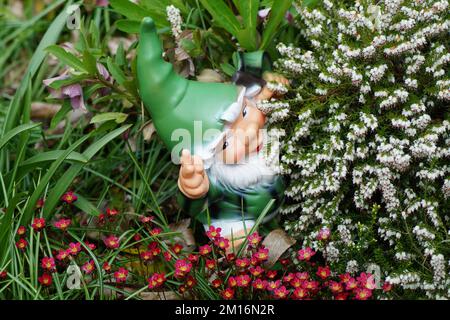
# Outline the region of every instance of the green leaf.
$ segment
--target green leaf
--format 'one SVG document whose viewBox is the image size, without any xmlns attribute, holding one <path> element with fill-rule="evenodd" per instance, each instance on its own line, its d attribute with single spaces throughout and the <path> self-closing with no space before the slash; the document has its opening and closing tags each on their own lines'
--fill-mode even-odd
<svg viewBox="0 0 450 320">
<path fill-rule="evenodd" d="M 115 11 L 132 20 L 136 20 L 140 22 L 144 17 L 151 16 L 151 12 L 141 6 L 138 5 L 128 0 L 110 0 L 110 4 L 114 10 Z"/>
<path fill-rule="evenodd" d="M 124 66 L 126 63 L 126 57 L 125 52 L 122 41 L 120 41 L 120 42 L 115 55 L 115 61 L 114 59 L 115 64 L 119 66 L 120 67 Z"/>
<path fill-rule="evenodd" d="M 311 9 L 312 8 L 316 7 L 319 3 L 320 2 L 322 1 L 320 0 L 303 0 L 303 1 L 302 5 L 306 7 Z"/>
<path fill-rule="evenodd" d="M 88 72 L 82 61 L 72 54 L 57 45 L 52 45 L 48 47 L 47 47 L 46 51 L 52 54 L 56 57 L 63 63 L 79 71 L 84 72 Z"/>
<path fill-rule="evenodd" d="M 32 129 L 41 125 L 41 123 L 33 123 L 31 124 L 26 124 L 20 125 L 7 132 L 0 140 L 0 149 L 1 149 L 13 138 L 17 135 L 21 133 Z"/>
<path fill-rule="evenodd" d="M 117 28 L 121 31 L 126 32 L 124 33 L 134 34 L 139 33 L 140 29 L 140 23 L 139 21 L 123 19 L 121 20 L 117 20 L 115 23 Z"/>
<path fill-rule="evenodd" d="M 83 53 L 83 61 L 85 69 L 89 72 L 89 74 L 93 75 L 97 74 L 97 63 L 96 59 L 88 50 L 84 50 Z"/>
<path fill-rule="evenodd" d="M 90 123 L 97 123 L 114 120 L 115 122 L 119 124 L 124 122 L 127 119 L 128 115 L 124 113 L 114 112 L 111 112 L 107 113 L 103 113 L 95 116 L 91 119 Z"/>
<path fill-rule="evenodd" d="M 240 30 L 242 26 L 228 5 L 222 0 L 200 0 L 203 5 L 213 17 L 215 24 L 223 28 L 233 35 L 237 37 Z"/>
<path fill-rule="evenodd" d="M 96 216 L 100 215 L 100 212 L 98 208 L 97 208 L 90 202 L 82 196 L 78 194 L 77 195 L 77 199 L 73 204 L 78 208 L 84 212 L 90 215 Z"/>
<path fill-rule="evenodd" d="M 272 40 L 278 31 L 278 27 L 283 20 L 287 11 L 291 6 L 293 0 L 274 0 L 270 14 L 269 19 L 263 33 L 262 41 L 260 47 L 261 50 L 265 50 L 269 45 Z"/>
<path fill-rule="evenodd" d="M 53 117 L 50 124 L 50 129 L 54 129 L 65 117 L 72 109 L 70 102 L 67 100 L 65 100 L 63 104 L 56 114 Z"/>
<path fill-rule="evenodd" d="M 236 72 L 236 68 L 232 66 L 233 65 L 226 63 L 224 63 L 220 65 L 223 72 L 227 75 L 231 77 Z"/>
<path fill-rule="evenodd" d="M 32 166 L 34 167 L 42 163 L 47 162 L 54 161 L 61 157 L 66 150 L 52 150 L 54 151 L 49 151 L 41 153 L 27 159 L 27 160 L 23 161 L 20 167 L 27 166 Z M 87 163 L 87 158 L 81 154 L 77 152 L 73 151 L 65 159 L 81 163 Z"/>
<path fill-rule="evenodd" d="M 248 0 L 244 1 L 240 0 L 232 0 L 239 11 L 239 12 L 244 22 L 245 28 L 248 32 L 254 34 L 256 37 L 257 24 L 258 12 L 260 0 Z"/>
<path fill-rule="evenodd" d="M 127 82 L 127 79 L 125 75 L 118 65 L 117 66 L 109 56 L 107 59 L 107 66 L 109 71 L 114 79 L 121 85 L 123 85 L 126 80 Z"/>
</svg>

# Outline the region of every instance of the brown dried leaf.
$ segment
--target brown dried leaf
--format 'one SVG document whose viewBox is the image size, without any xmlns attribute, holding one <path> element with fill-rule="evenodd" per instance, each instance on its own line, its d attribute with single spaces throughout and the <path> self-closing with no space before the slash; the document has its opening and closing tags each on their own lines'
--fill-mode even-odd
<svg viewBox="0 0 450 320">
<path fill-rule="evenodd" d="M 287 235 L 285 231 L 281 229 L 275 229 L 268 234 L 265 238 L 262 244 L 269 249 L 269 255 L 268 259 L 264 265 L 268 268 L 272 267 L 285 251 L 290 248 L 297 241 L 288 235 Z"/>
</svg>

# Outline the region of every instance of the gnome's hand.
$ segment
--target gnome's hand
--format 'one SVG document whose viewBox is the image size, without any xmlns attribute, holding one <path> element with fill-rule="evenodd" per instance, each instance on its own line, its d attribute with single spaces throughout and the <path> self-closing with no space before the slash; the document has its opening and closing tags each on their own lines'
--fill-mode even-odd
<svg viewBox="0 0 450 320">
<path fill-rule="evenodd" d="M 278 74 L 270 72 L 265 72 L 263 75 L 263 79 L 268 83 L 277 83 L 283 85 L 287 87 L 289 86 L 289 80 L 282 76 Z M 273 91 L 266 85 L 261 91 L 255 99 L 257 101 L 262 101 L 271 99 L 276 93 L 277 92 Z"/>
<path fill-rule="evenodd" d="M 201 198 L 206 195 L 209 190 L 209 180 L 204 168 L 203 161 L 199 156 L 195 155 L 192 156 L 188 150 L 184 149 L 181 156 L 181 165 L 179 174 L 178 185 L 181 192 L 186 196 L 191 199 L 197 199 Z"/>
</svg>

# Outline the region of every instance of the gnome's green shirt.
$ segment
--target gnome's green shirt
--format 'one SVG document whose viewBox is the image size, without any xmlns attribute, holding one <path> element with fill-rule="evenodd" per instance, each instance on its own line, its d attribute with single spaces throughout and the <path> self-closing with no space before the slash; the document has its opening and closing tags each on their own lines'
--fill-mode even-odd
<svg viewBox="0 0 450 320">
<path fill-rule="evenodd" d="M 207 195 L 202 198 L 193 200 L 188 198 L 179 191 L 177 200 L 182 210 L 196 218 L 206 226 L 210 220 L 220 220 L 230 222 L 236 221 L 251 220 L 255 221 L 272 199 L 276 200 L 265 217 L 266 219 L 277 212 L 283 201 L 283 197 L 285 186 L 282 176 L 274 176 L 273 182 L 262 182 L 256 185 L 240 189 L 230 188 L 216 180 L 210 178 L 210 187 Z"/>
</svg>

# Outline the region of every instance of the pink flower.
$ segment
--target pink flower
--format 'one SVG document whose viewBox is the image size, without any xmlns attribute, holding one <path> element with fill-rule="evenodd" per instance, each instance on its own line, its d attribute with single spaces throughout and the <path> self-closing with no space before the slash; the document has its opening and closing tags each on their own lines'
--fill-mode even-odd
<svg viewBox="0 0 450 320">
<path fill-rule="evenodd" d="M 223 299 L 228 300 L 232 299 L 234 296 L 234 290 L 230 288 L 229 288 L 225 289 L 225 290 L 221 292 L 221 295 Z"/>
<path fill-rule="evenodd" d="M 61 219 L 59 220 L 54 222 L 54 225 L 56 228 L 61 230 L 64 231 L 69 227 L 71 223 L 71 219 Z"/>
<path fill-rule="evenodd" d="M 353 289 L 357 288 L 358 284 L 356 280 L 352 277 L 345 283 L 346 285 L 346 290 L 353 290 Z"/>
<path fill-rule="evenodd" d="M 104 239 L 104 242 L 107 247 L 111 249 L 115 249 L 119 247 L 120 243 L 120 242 L 119 238 L 113 235 L 110 235 L 110 236 Z"/>
<path fill-rule="evenodd" d="M 216 264 L 215 260 L 211 259 L 207 259 L 205 263 L 206 268 L 210 269 L 211 270 L 215 269 L 216 265 Z"/>
<path fill-rule="evenodd" d="M 230 276 L 228 279 L 228 286 L 233 287 L 237 286 L 237 282 L 236 277 Z"/>
<path fill-rule="evenodd" d="M 236 278 L 236 282 L 238 287 L 246 287 L 250 285 L 251 279 L 249 275 L 238 275 Z"/>
<path fill-rule="evenodd" d="M 190 272 L 192 268 L 192 264 L 189 261 L 182 259 L 175 261 L 175 275 L 178 277 L 183 277 L 188 273 Z"/>
<path fill-rule="evenodd" d="M 161 228 L 156 227 L 154 228 L 149 232 L 151 236 L 156 236 L 160 234 L 161 234 L 162 230 Z"/>
<path fill-rule="evenodd" d="M 21 236 L 25 234 L 26 232 L 26 228 L 24 226 L 20 226 L 17 230 L 17 235 Z"/>
<path fill-rule="evenodd" d="M 59 249 L 57 256 L 56 254 L 56 259 L 60 261 L 61 261 L 67 258 L 70 254 L 70 250 L 65 250 L 61 249 L 60 251 Z"/>
<path fill-rule="evenodd" d="M 220 237 L 221 228 L 215 228 L 214 226 L 210 226 L 208 231 L 206 233 L 209 239 L 214 240 Z"/>
<path fill-rule="evenodd" d="M 251 267 L 250 266 L 249 271 L 254 277 L 258 277 L 260 276 L 264 273 L 264 269 L 259 266 L 255 266 L 257 267 Z"/>
<path fill-rule="evenodd" d="M 225 250 L 230 246 L 229 241 L 228 239 L 221 237 L 217 238 L 216 239 L 214 242 L 217 247 L 223 250 Z"/>
<path fill-rule="evenodd" d="M 307 248 L 299 250 L 298 253 L 298 259 L 301 260 L 309 261 L 311 257 L 315 255 L 316 252 L 309 247 L 307 247 Z"/>
<path fill-rule="evenodd" d="M 274 279 L 277 275 L 277 271 L 275 270 L 268 270 L 266 273 L 267 278 L 272 279 Z"/>
<path fill-rule="evenodd" d="M 339 277 L 343 283 L 346 283 L 352 278 L 350 274 L 348 273 L 343 274 L 339 275 Z"/>
<path fill-rule="evenodd" d="M 78 254 L 81 250 L 81 244 L 79 243 L 70 243 L 69 245 L 69 249 L 68 249 L 71 255 L 74 256 Z"/>
<path fill-rule="evenodd" d="M 297 278 L 301 280 L 305 280 L 309 279 L 309 275 L 308 272 L 297 272 L 296 275 Z"/>
<path fill-rule="evenodd" d="M 267 281 L 259 278 L 255 280 L 252 283 L 253 288 L 257 290 L 262 290 L 266 289 L 267 285 Z"/>
<path fill-rule="evenodd" d="M 299 287 L 297 287 L 294 291 L 293 293 L 293 297 L 296 299 L 304 299 L 308 297 L 309 293 L 306 289 Z"/>
<path fill-rule="evenodd" d="M 32 224 L 32 227 L 35 231 L 40 232 L 44 227 L 45 229 L 45 223 L 46 223 L 44 218 L 35 218 Z"/>
<path fill-rule="evenodd" d="M 206 244 L 207 245 L 201 246 L 199 248 L 199 254 L 202 255 L 206 255 L 212 252 L 212 250 L 211 246 L 210 246 Z"/>
<path fill-rule="evenodd" d="M 303 283 L 306 280 L 302 280 L 297 277 L 296 277 L 289 282 L 292 287 L 297 288 L 302 287 Z"/>
<path fill-rule="evenodd" d="M 107 208 L 106 211 L 106 215 L 111 218 L 112 217 L 114 217 L 119 214 L 119 211 L 115 209 Z"/>
<path fill-rule="evenodd" d="M 21 238 L 21 240 L 20 238 L 16 244 L 16 247 L 21 250 L 23 250 L 27 247 L 28 243 L 26 239 Z"/>
<path fill-rule="evenodd" d="M 334 281 L 330 281 L 329 286 L 330 289 L 333 294 L 336 294 L 342 292 L 344 289 L 342 284 L 338 282 Z"/>
<path fill-rule="evenodd" d="M 39 283 L 43 286 L 50 286 L 52 283 L 52 276 L 50 274 L 46 273 L 43 274 L 43 275 L 38 278 Z"/>
<path fill-rule="evenodd" d="M 272 291 L 280 287 L 281 283 L 280 279 L 275 281 L 269 281 L 267 284 L 267 289 L 268 291 Z"/>
<path fill-rule="evenodd" d="M 149 288 L 152 289 L 157 288 L 163 285 L 166 280 L 165 275 L 162 273 L 155 273 L 149 278 L 148 283 L 149 281 Z"/>
<path fill-rule="evenodd" d="M 152 216 L 142 216 L 140 220 L 142 224 L 143 222 L 144 224 L 149 223 L 154 220 L 154 217 Z"/>
<path fill-rule="evenodd" d="M 248 267 L 250 264 L 250 263 L 249 259 L 245 258 L 238 258 L 235 263 L 237 267 L 244 268 Z"/>
<path fill-rule="evenodd" d="M 371 290 L 375 289 L 376 287 L 375 279 L 373 275 L 364 273 L 359 274 L 361 275 L 357 278 L 357 280 L 361 287 Z"/>
<path fill-rule="evenodd" d="M 260 248 L 254 255 L 254 256 L 258 261 L 262 262 L 268 259 L 268 257 L 269 249 L 265 248 Z"/>
<path fill-rule="evenodd" d="M 65 193 L 61 198 L 62 201 L 68 204 L 71 204 L 77 200 L 77 196 L 72 192 L 74 191 L 69 191 Z"/>
<path fill-rule="evenodd" d="M 355 291 L 355 299 L 360 300 L 365 300 L 369 299 L 372 295 L 372 291 L 368 289 L 364 288 L 357 288 Z"/>
<path fill-rule="evenodd" d="M 102 269 L 106 272 L 110 272 L 111 270 L 111 266 L 108 262 L 104 262 L 103 267 L 102 265 Z"/>
<path fill-rule="evenodd" d="M 71 105 L 73 110 L 80 109 L 86 113 L 87 111 L 86 107 L 85 107 L 82 88 L 80 84 L 76 83 L 64 86 L 58 89 L 52 88 L 51 84 L 56 81 L 61 80 L 65 80 L 70 77 L 67 75 L 61 75 L 56 77 L 43 80 L 44 85 L 47 87 L 50 93 L 54 98 L 59 99 L 63 99 L 70 98 Z"/>
<path fill-rule="evenodd" d="M 319 266 L 318 269 L 317 273 L 316 273 L 321 279 L 325 279 L 329 277 L 331 273 L 330 270 L 330 268 L 328 266 L 324 267 Z"/>
<path fill-rule="evenodd" d="M 289 274 L 283 277 L 283 281 L 286 283 L 288 283 L 292 281 L 292 280 L 296 278 L 296 275 L 293 273 L 289 273 Z"/>
<path fill-rule="evenodd" d="M 55 266 L 55 260 L 53 258 L 49 257 L 43 257 L 41 260 L 41 264 L 42 268 L 47 270 L 50 271 L 54 270 Z"/>
<path fill-rule="evenodd" d="M 129 271 L 121 267 L 120 266 L 119 270 L 114 273 L 114 277 L 117 283 L 119 283 L 126 282 L 126 281 Z"/>
<path fill-rule="evenodd" d="M 249 247 L 250 246 L 256 248 L 262 239 L 262 237 L 257 233 L 259 232 L 255 232 L 253 233 L 247 237 Z"/>
<path fill-rule="evenodd" d="M 281 287 L 274 289 L 274 291 L 273 292 L 275 297 L 279 299 L 285 299 L 289 295 L 289 291 L 287 290 L 285 286 L 281 286 Z"/>
<path fill-rule="evenodd" d="M 318 289 L 319 285 L 319 282 L 315 281 L 304 281 L 302 285 L 303 288 L 310 290 L 314 290 Z"/>
<path fill-rule="evenodd" d="M 93 273 L 91 272 L 95 270 L 95 265 L 93 260 L 91 260 L 89 261 L 82 266 L 81 269 L 87 274 Z"/>
<path fill-rule="evenodd" d="M 317 238 L 318 240 L 322 240 L 324 241 L 329 239 L 331 233 L 329 228 L 325 227 L 323 227 L 319 232 Z"/>
</svg>

